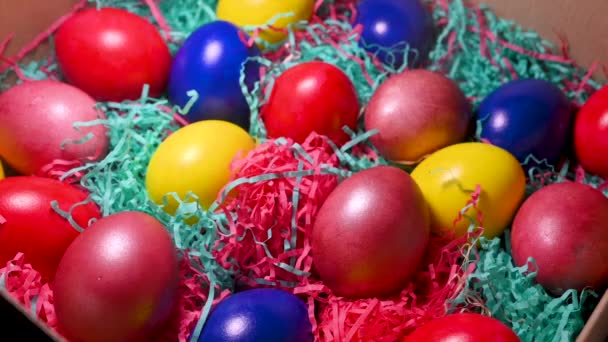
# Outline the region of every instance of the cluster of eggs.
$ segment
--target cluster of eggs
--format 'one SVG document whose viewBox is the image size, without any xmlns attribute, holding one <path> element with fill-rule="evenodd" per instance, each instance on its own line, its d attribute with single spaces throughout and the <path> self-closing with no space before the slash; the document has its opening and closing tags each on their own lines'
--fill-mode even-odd
<svg viewBox="0 0 608 342">
<path fill-rule="evenodd" d="M 195 193 L 202 208 L 209 208 L 229 179 L 229 163 L 255 148 L 256 142 L 249 134 L 250 107 L 242 91 L 253 88 L 260 76 L 257 60 L 267 44 L 281 43 L 287 33 L 273 28 L 252 31 L 245 28 L 264 24 L 279 13 L 291 12 L 273 24 L 279 28 L 310 19 L 315 8 L 313 0 L 283 1 L 219 0 L 217 19 L 192 32 L 173 57 L 164 39 L 150 22 L 127 11 L 110 8 L 81 10 L 62 25 L 55 37 L 55 53 L 65 81 L 27 81 L 0 94 L 0 156 L 21 175 L 0 180 L 0 264 L 9 261 L 18 251 L 53 284 L 57 316 L 63 333 L 77 341 L 116 341 L 145 339 L 168 318 L 176 300 L 179 277 L 176 250 L 165 227 L 151 215 L 127 211 L 103 217 L 95 203 L 84 203 L 88 194 L 75 186 L 35 175 L 59 161 L 86 163 L 104 158 L 110 148 L 103 113 L 95 107 L 97 101 L 122 101 L 140 98 L 143 84 L 148 84 L 150 97 L 166 95 L 172 104 L 187 109 L 185 118 L 190 124 L 169 135 L 154 152 L 146 171 L 146 186 L 150 199 L 173 215 L 178 205 L 165 195 Z M 325 284 L 337 295 L 350 298 L 383 297 L 401 290 L 420 267 L 431 233 L 464 236 L 472 225 L 482 225 L 484 238 L 498 237 L 512 224 L 512 250 L 515 263 L 523 266 L 533 256 L 539 268 L 538 281 L 551 292 L 605 286 L 608 279 L 608 200 L 597 190 L 575 182 L 549 185 L 526 199 L 526 163 L 531 156 L 557 166 L 573 131 L 575 156 L 589 172 L 608 178 L 607 140 L 608 88 L 598 91 L 575 116 L 566 97 L 557 86 L 542 80 L 516 80 L 498 87 L 474 110 L 456 83 L 442 74 L 415 68 L 390 76 L 376 90 L 363 110 L 354 84 L 339 67 L 320 61 L 309 61 L 285 70 L 276 80 L 260 113 L 270 138 L 286 137 L 300 143 L 313 131 L 340 145 L 349 139 L 343 128 L 356 129 L 360 111 L 364 111 L 364 129 L 378 131 L 370 140 L 382 155 L 393 163 L 413 167 L 411 174 L 395 166 L 381 166 L 361 171 L 343 181 L 327 199 L 314 222 L 312 246 L 315 269 Z M 311 341 L 312 335 L 306 305 L 297 297 L 280 290 L 258 289 L 234 294 L 216 306 L 198 341 Z M 418 0 L 364 0 L 359 3 L 355 25 L 363 25 L 361 45 L 388 66 L 397 67 L 413 58 L 412 66 L 423 65 L 433 39 L 432 17 Z M 408 340 L 445 339 L 454 334 L 467 334 L 479 342 L 501 334 L 506 342 L 518 339 L 506 326 L 480 315 L 452 315 L 419 328 Z M 481 120 L 481 137 L 490 143 L 468 141 L 476 117 Z M 412 51 L 387 54 L 384 49 L 406 42 Z M 58 214 L 57 208 L 69 213 L 83 233 Z M 457 220 L 475 193 L 478 202 L 464 213 L 470 218 Z M 256 45 L 245 42 L 252 33 L 263 41 Z"/>
</svg>

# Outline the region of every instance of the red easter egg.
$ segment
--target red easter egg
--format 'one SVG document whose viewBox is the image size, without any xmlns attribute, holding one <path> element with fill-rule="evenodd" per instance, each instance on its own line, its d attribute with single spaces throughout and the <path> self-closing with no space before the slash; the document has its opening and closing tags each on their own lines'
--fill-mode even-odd
<svg viewBox="0 0 608 342">
<path fill-rule="evenodd" d="M 461 142 L 465 139 L 471 120 L 471 109 L 463 93 L 455 82 L 439 73 L 421 69 L 416 69 L 397 74 L 389 78 L 377 88 L 370 100 L 365 113 L 365 130 L 370 131 L 375 129 L 379 131 L 369 139 L 387 159 L 407 163 L 414 163 L 435 151 L 453 144 Z"/>
<path fill-rule="evenodd" d="M 153 333 L 164 323 L 174 309 L 179 281 L 178 259 L 171 237 L 163 225 L 152 216 L 139 212 L 121 212 L 103 218 L 95 222 L 70 245 L 60 263 L 53 286 L 55 306 L 59 327 L 71 342 L 105 342 L 148 341 Z"/>
<path fill-rule="evenodd" d="M 356 90 L 348 76 L 337 67 L 327 63 L 314 61 L 315 62 L 305 62 L 288 69 L 275 80 L 268 102 L 262 109 L 262 115 L 269 137 L 273 138 L 288 137 L 301 144 L 308 136 L 312 132 L 327 136 L 337 144 L 345 143 L 349 138 L 342 128 L 346 126 L 354 130 L 356 128 L 359 106 Z"/>
<path fill-rule="evenodd" d="M 25 82 L 11 88 L 0 95 L 0 154 L 8 164 L 23 174 L 29 175 L 37 173 L 43 167 L 56 160 L 77 161 L 81 162 L 103 158 L 107 152 L 109 141 L 106 128 L 102 123 L 91 126 L 74 128 L 74 123 L 87 122 L 105 118 L 103 113 L 95 109 L 96 102 L 84 92 L 70 85 L 56 81 L 46 80 Z M 84 138 L 91 133 L 93 138 L 79 143 L 72 142 Z M 62 146 L 67 138 L 71 141 Z"/>
<path fill-rule="evenodd" d="M 508 327 L 498 320 L 487 316 L 471 313 L 462 313 L 458 314 L 452 314 L 430 321 L 419 328 L 405 338 L 403 342 L 418 342 L 422 341 L 443 342 L 519 342 L 520 340 L 516 334 Z"/>
<path fill-rule="evenodd" d="M 579 111 L 575 119 L 574 140 L 575 153 L 581 164 L 588 171 L 604 178 L 608 178 L 608 138 L 608 84 L 601 89 L 592 95 Z"/>
<path fill-rule="evenodd" d="M 80 88 L 98 100 L 109 101 L 120 101 L 140 98 L 144 84 L 148 84 L 150 88 L 149 94 L 156 98 L 163 93 L 167 83 L 172 58 L 166 43 L 155 26 L 142 17 L 122 9 L 114 8 L 88 8 L 77 13 L 61 25 L 55 37 L 55 49 L 58 63 L 62 73 L 69 82 Z"/>
<path fill-rule="evenodd" d="M 312 231 L 312 248 L 313 262 L 323 282 L 337 295 L 347 297 L 371 297 L 389 295 L 400 290 L 416 271 L 423 257 L 429 238 L 430 220 L 428 208 L 420 190 L 408 173 L 396 167 L 380 166 L 359 172 L 343 181 L 329 196 L 319 211 Z"/>
<path fill-rule="evenodd" d="M 58 214 L 51 206 L 51 201 L 56 201 L 60 209 L 67 212 L 72 206 L 87 199 L 88 194 L 72 186 L 53 179 L 29 176 L 18 176 L 6 178 L 0 181 L 0 216 L 4 218 L 4 223 L 0 224 L 0 265 L 4 265 L 21 251 L 25 256 L 25 262 L 29 263 L 47 279 L 52 279 L 59 263 L 66 249 L 80 233 L 68 221 Z M 72 216 L 75 222 L 82 228 L 86 228 L 90 219 L 101 217 L 99 210 L 93 202 L 73 208 Z"/>
<path fill-rule="evenodd" d="M 563 182 L 549 185 L 532 194 L 523 204 L 516 215 L 513 223 L 511 241 L 513 257 L 516 265 L 520 266 L 526 264 L 528 258 L 533 257 L 538 267 L 537 282 L 554 294 L 560 294 L 569 289 L 582 289 L 587 286 L 599 290 L 608 285 L 608 199 L 599 191 L 587 185 L 571 182 Z"/>
</svg>

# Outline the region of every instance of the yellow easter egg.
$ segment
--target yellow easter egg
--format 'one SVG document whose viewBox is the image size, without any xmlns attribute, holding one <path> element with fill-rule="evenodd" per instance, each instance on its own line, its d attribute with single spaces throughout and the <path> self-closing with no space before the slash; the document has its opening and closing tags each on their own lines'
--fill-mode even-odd
<svg viewBox="0 0 608 342">
<path fill-rule="evenodd" d="M 483 237 L 490 238 L 500 235 L 510 224 L 525 195 L 525 176 L 523 168 L 514 156 L 504 149 L 488 144 L 473 142 L 451 145 L 432 154 L 415 168 L 411 175 L 422 191 L 431 211 L 431 224 L 433 231 L 438 232 L 449 230 L 454 230 L 457 236 L 464 236 L 471 223 L 470 219 L 464 218 L 454 224 L 462 209 L 466 207 L 478 185 L 481 190 L 477 204 L 482 216 Z M 478 211 L 471 206 L 466 212 L 466 216 L 475 220 L 478 225 Z"/>
<path fill-rule="evenodd" d="M 4 178 L 5 177 L 3 168 L 1 162 L 0 163 L 0 180 Z"/>
<path fill-rule="evenodd" d="M 249 26 L 260 26 L 269 24 L 271 20 L 281 13 L 290 16 L 278 18 L 272 25 L 273 27 L 282 29 L 286 28 L 291 24 L 301 21 L 309 20 L 313 13 L 315 0 L 219 0 L 217 8 L 217 15 L 218 19 L 228 21 L 240 27 Z M 273 30 L 269 28 L 261 31 L 259 37 L 267 42 L 272 44 L 277 43 L 286 38 L 287 34 L 280 31 Z M 250 35 L 253 31 L 247 31 Z"/>
<path fill-rule="evenodd" d="M 146 177 L 146 188 L 151 199 L 159 205 L 163 204 L 163 197 L 170 193 L 176 192 L 181 199 L 185 199 L 188 192 L 196 194 L 202 207 L 207 208 L 215 201 L 219 193 L 229 180 L 230 176 L 230 164 L 236 157 L 243 157 L 255 147 L 255 141 L 247 132 L 240 127 L 227 121 L 213 120 L 204 120 L 189 125 L 179 129 L 161 143 L 149 162 Z M 167 196 L 168 206 L 164 209 L 171 214 L 175 214 L 178 204 L 171 196 Z"/>
</svg>

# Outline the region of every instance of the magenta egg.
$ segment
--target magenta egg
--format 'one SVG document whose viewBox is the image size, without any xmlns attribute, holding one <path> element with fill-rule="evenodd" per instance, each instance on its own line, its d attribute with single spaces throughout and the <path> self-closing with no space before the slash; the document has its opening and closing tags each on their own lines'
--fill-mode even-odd
<svg viewBox="0 0 608 342">
<path fill-rule="evenodd" d="M 152 216 L 138 212 L 122 212 L 105 217 L 94 223 L 69 245 L 59 265 L 53 287 L 56 312 L 59 326 L 70 341 L 89 342 L 98 342 L 147 341 L 166 320 L 175 307 L 179 282 L 178 258 L 170 235 L 164 226 Z"/>
<path fill-rule="evenodd" d="M 522 205 L 515 217 L 511 235 L 512 253 L 515 263 L 520 266 L 526 264 L 529 257 L 533 257 L 538 267 L 537 282 L 556 295 L 570 289 L 580 290 L 587 286 L 599 290 L 608 285 L 608 199 L 599 191 L 587 185 L 571 182 L 551 184 L 531 195 Z"/>
<path fill-rule="evenodd" d="M 20 173 L 28 175 L 37 173 L 40 169 L 56 160 L 75 161 L 81 162 L 102 158 L 107 153 L 109 141 L 106 127 L 100 123 L 92 126 L 73 128 L 76 122 L 88 122 L 105 118 L 104 114 L 95 108 L 96 102 L 88 95 L 79 89 L 67 84 L 50 80 L 28 81 L 15 86 L 0 95 L 0 156 Z M 75 141 L 84 139 L 89 133 L 93 137 L 81 143 L 68 143 L 62 146 L 66 140 Z"/>
<path fill-rule="evenodd" d="M 390 77 L 376 89 L 370 100 L 365 113 L 365 129 L 369 131 L 374 129 L 379 131 L 370 140 L 383 156 L 393 161 L 411 164 L 419 161 L 427 155 L 441 148 L 463 141 L 467 134 L 471 120 L 471 108 L 464 94 L 454 81 L 439 73 L 421 69 L 408 70 Z"/>
<path fill-rule="evenodd" d="M 312 231 L 312 252 L 314 265 L 323 282 L 337 295 L 347 297 L 371 297 L 389 295 L 400 290 L 417 270 L 422 259 L 429 239 L 430 221 L 429 210 L 420 190 L 409 174 L 399 168 L 388 166 L 379 166 L 359 172 L 343 181 L 329 196 L 319 211 Z"/>
</svg>

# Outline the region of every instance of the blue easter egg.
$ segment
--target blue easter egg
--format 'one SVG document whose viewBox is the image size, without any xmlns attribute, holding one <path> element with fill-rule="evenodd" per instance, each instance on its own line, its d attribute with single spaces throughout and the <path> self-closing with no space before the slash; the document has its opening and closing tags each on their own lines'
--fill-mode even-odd
<svg viewBox="0 0 608 342">
<path fill-rule="evenodd" d="M 290 293 L 276 289 L 253 289 L 234 294 L 220 302 L 211 313 L 203 329 L 201 334 L 196 342 L 313 342 L 312 326 L 309 320 L 307 307 L 302 300 Z M 191 337 L 191 342 L 195 341 Z"/>
<path fill-rule="evenodd" d="M 430 11 L 426 9 L 420 0 L 362 0 L 357 7 L 357 17 L 353 26 L 361 24 L 363 28 L 360 43 L 363 48 L 370 52 L 375 53 L 381 62 L 395 68 L 402 66 L 405 61 L 404 49 L 407 43 L 410 49 L 415 49 L 417 53 L 411 51 L 408 55 L 408 64 L 412 66 L 418 65 L 425 60 L 433 42 L 433 24 Z M 392 54 L 380 50 L 379 47 L 393 49 Z"/>
<path fill-rule="evenodd" d="M 558 87 L 547 81 L 536 79 L 525 79 L 512 81 L 503 85 L 495 90 L 484 99 L 480 105 L 477 114 L 482 123 L 482 132 L 480 137 L 486 139 L 491 143 L 509 151 L 522 163 L 531 155 L 540 161 L 544 160 L 551 165 L 556 165 L 559 161 L 562 152 L 568 141 L 573 118 L 568 99 Z M 534 161 L 529 161 L 528 167 L 535 165 Z"/>
<path fill-rule="evenodd" d="M 239 35 L 240 28 L 226 21 L 214 21 L 200 27 L 187 38 L 175 56 L 171 69 L 168 87 L 168 96 L 172 104 L 177 105 L 183 108 L 191 99 L 186 93 L 191 90 L 197 90 L 199 98 L 184 118 L 189 122 L 193 122 L 210 119 L 230 121 L 248 130 L 250 118 L 250 110 L 242 91 L 240 83 L 241 69 L 244 64 L 245 83 L 251 90 L 259 77 L 259 63 L 246 59 L 260 55 L 260 50 L 254 45 L 248 48 Z"/>
</svg>

